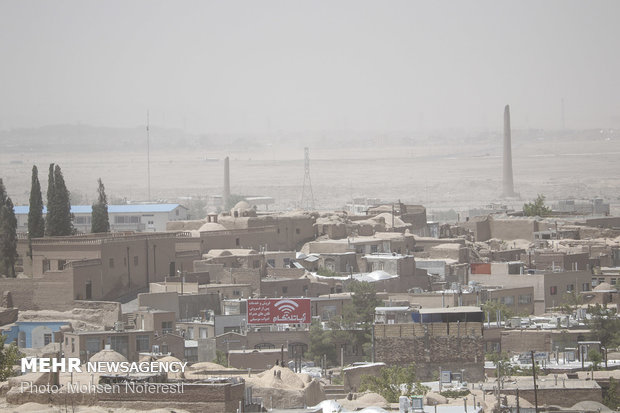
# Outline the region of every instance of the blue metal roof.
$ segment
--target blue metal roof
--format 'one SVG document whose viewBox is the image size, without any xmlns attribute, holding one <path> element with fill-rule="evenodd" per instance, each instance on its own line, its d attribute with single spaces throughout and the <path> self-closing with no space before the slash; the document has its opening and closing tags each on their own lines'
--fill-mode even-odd
<svg viewBox="0 0 620 413">
<path fill-rule="evenodd" d="M 129 204 L 127 205 L 108 205 L 108 213 L 147 213 L 166 212 L 170 212 L 180 206 L 185 208 L 179 204 Z M 71 213 L 76 214 L 88 214 L 92 213 L 92 205 L 73 205 L 71 208 Z M 16 215 L 27 215 L 29 211 L 29 206 L 15 206 L 14 209 Z M 43 214 L 47 213 L 46 207 L 43 207 Z"/>
</svg>

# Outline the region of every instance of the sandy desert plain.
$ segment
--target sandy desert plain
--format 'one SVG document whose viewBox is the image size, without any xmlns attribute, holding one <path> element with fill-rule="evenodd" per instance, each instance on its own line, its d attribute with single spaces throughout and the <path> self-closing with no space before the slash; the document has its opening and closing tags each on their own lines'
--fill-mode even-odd
<svg viewBox="0 0 620 413">
<path fill-rule="evenodd" d="M 602 197 L 611 202 L 612 214 L 620 212 L 620 138 L 574 134 L 569 138 L 528 139 L 521 143 L 513 136 L 513 162 L 515 189 L 521 195 L 521 199 L 501 200 L 502 142 L 499 133 L 492 139 L 473 140 L 451 139 L 434 142 L 430 139 L 410 144 L 383 143 L 380 138 L 356 144 L 309 143 L 312 186 L 317 210 L 339 209 L 354 197 L 373 197 L 388 201 L 400 199 L 407 202 L 425 204 L 430 211 L 452 209 L 459 211 L 500 201 L 518 208 L 541 192 L 550 201 L 572 197 L 583 198 Z M 168 148 L 161 146 L 152 149 L 150 155 L 152 200 L 176 202 L 185 197 L 202 197 L 221 194 L 223 182 L 223 157 L 230 156 L 231 192 L 237 194 L 275 197 L 274 209 L 289 210 L 299 206 L 304 175 L 303 143 L 292 142 L 285 145 L 258 144 L 254 145 L 222 145 L 214 147 Z M 124 198 L 134 201 L 147 200 L 147 161 L 146 150 L 90 152 L 73 147 L 71 151 L 42 152 L 36 149 L 3 151 L 0 155 L 0 174 L 16 205 L 27 204 L 30 187 L 31 166 L 37 164 L 43 192 L 47 185 L 47 168 L 51 161 L 61 166 L 69 190 L 79 195 L 80 203 L 91 203 L 95 197 L 97 178 L 102 177 L 109 199 Z"/>
</svg>

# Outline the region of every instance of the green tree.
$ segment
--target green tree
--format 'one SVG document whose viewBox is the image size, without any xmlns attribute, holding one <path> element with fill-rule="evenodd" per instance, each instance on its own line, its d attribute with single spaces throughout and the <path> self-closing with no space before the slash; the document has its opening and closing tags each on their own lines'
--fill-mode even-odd
<svg viewBox="0 0 620 413">
<path fill-rule="evenodd" d="M 28 239 L 44 237 L 45 229 L 45 221 L 43 217 L 43 203 L 40 183 L 38 177 L 38 170 L 35 164 L 32 169 L 31 189 L 30 194 L 28 220 Z"/>
<path fill-rule="evenodd" d="M 563 295 L 562 299 L 562 303 L 560 306 L 560 311 L 565 314 L 570 315 L 576 313 L 578 308 L 583 304 L 583 296 L 574 289 L 572 291 L 568 292 Z"/>
<path fill-rule="evenodd" d="M 70 194 L 66 187 L 63 175 L 59 166 L 52 163 L 50 166 L 48 180 L 48 191 L 47 195 L 48 201 L 46 223 L 46 235 L 51 236 L 64 236 L 74 234 L 74 229 L 72 223 L 70 200 Z"/>
<path fill-rule="evenodd" d="M 98 200 L 92 206 L 91 233 L 105 233 L 110 231 L 110 228 L 108 212 L 108 205 L 107 198 L 105 192 L 105 188 L 102 182 L 101 178 L 98 179 Z"/>
<path fill-rule="evenodd" d="M 305 357 L 313 361 L 318 365 L 320 365 L 322 357 L 325 355 L 329 364 L 334 365 L 338 364 L 338 357 L 337 350 L 334 344 L 332 333 L 332 331 L 323 329 L 321 323 L 317 320 L 313 320 L 310 328 L 309 335 L 310 340 L 308 350 L 305 355 Z"/>
<path fill-rule="evenodd" d="M 596 304 L 589 307 L 587 311 L 591 316 L 588 322 L 588 326 L 591 332 L 591 336 L 593 340 L 600 341 L 602 346 L 609 348 L 620 345 L 620 318 L 617 317 L 617 308 L 610 308 L 605 305 Z"/>
<path fill-rule="evenodd" d="M 588 359 L 592 364 L 593 370 L 599 370 L 600 365 L 603 360 L 602 354 L 595 348 L 591 348 L 588 352 Z"/>
<path fill-rule="evenodd" d="M 383 368 L 378 375 L 365 375 L 361 377 L 360 392 L 369 391 L 378 393 L 385 398 L 388 403 L 398 403 L 400 395 L 412 395 L 414 394 L 423 395 L 427 393 L 429 388 L 420 384 L 416 376 L 414 364 L 405 366 L 397 365 Z"/>
<path fill-rule="evenodd" d="M 225 352 L 220 350 L 216 350 L 216 358 L 212 361 L 215 363 L 225 367 L 228 367 L 228 361 L 227 356 Z"/>
<path fill-rule="evenodd" d="M 381 301 L 377 297 L 375 287 L 372 283 L 354 281 L 348 285 L 348 290 L 352 292 L 351 301 L 343 306 L 343 313 L 340 319 L 336 318 L 331 322 L 334 340 L 346 343 L 354 348 L 361 349 L 368 360 L 371 349 L 372 330 L 374 322 L 375 308 L 381 305 Z"/>
<path fill-rule="evenodd" d="M 488 313 L 489 320 L 486 321 L 497 322 L 497 314 L 499 310 L 501 317 L 501 321 L 506 320 L 514 316 L 514 313 L 507 305 L 495 300 L 489 300 L 482 305 L 481 308 L 486 316 Z"/>
<path fill-rule="evenodd" d="M 50 163 L 48 174 L 47 199 L 47 213 L 45 219 L 45 235 L 48 236 L 56 235 L 57 230 L 57 226 L 56 209 L 52 207 L 54 200 L 55 196 L 54 192 L 55 187 L 54 182 L 54 163 Z"/>
<path fill-rule="evenodd" d="M 352 292 L 351 301 L 343 306 L 343 326 L 350 328 L 360 327 L 369 332 L 374 322 L 375 308 L 381 305 L 381 301 L 377 298 L 375 287 L 372 283 L 353 281 L 348 286 L 348 290 Z"/>
<path fill-rule="evenodd" d="M 609 381 L 609 385 L 606 392 L 604 397 L 603 402 L 606 406 L 615 411 L 618 411 L 620 408 L 620 390 L 618 385 L 618 381 L 611 377 Z"/>
<path fill-rule="evenodd" d="M 545 202 L 545 196 L 541 194 L 538 194 L 536 199 L 532 203 L 528 203 L 523 205 L 523 214 L 526 216 L 537 216 L 542 217 L 547 216 L 551 214 L 551 209 L 545 205 L 544 200 Z"/>
<path fill-rule="evenodd" d="M 503 352 L 504 353 L 493 352 L 486 355 L 487 360 L 491 361 L 495 364 L 496 368 L 496 375 L 498 372 L 500 377 L 504 377 L 514 375 L 517 373 L 516 368 L 511 365 L 508 354 Z"/>
<path fill-rule="evenodd" d="M 17 364 L 23 355 L 24 354 L 20 353 L 15 343 L 11 343 L 10 345 L 6 346 L 5 345 L 6 336 L 0 334 L 0 381 L 5 381 L 10 377 L 15 375 L 13 367 Z"/>
<path fill-rule="evenodd" d="M 17 251 L 17 220 L 14 211 L 13 201 L 8 197 L 2 179 L 0 179 L 0 272 L 10 277 L 15 277 L 15 263 L 18 256 Z"/>
</svg>

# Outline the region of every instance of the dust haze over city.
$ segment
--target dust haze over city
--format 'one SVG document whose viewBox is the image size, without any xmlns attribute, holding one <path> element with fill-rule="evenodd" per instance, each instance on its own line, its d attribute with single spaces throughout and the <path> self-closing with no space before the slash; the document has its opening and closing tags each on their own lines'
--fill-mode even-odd
<svg viewBox="0 0 620 413">
<path fill-rule="evenodd" d="M 500 197 L 503 105 L 511 105 L 515 191 L 526 201 L 543 192 L 549 199 L 601 197 L 617 201 L 620 110 L 620 57 L 616 52 L 618 2 L 388 2 L 129 2 L 4 2 L 0 7 L 0 48 L 3 58 L 0 109 L 1 168 L 9 193 L 17 204 L 27 203 L 30 166 L 60 163 L 74 199 L 85 205 L 94 201 L 97 177 L 101 177 L 111 197 L 143 202 L 147 197 L 147 163 L 146 118 L 149 111 L 152 199 L 174 201 L 180 197 L 204 197 L 222 193 L 222 159 L 230 155 L 232 192 L 275 197 L 276 209 L 292 209 L 299 205 L 304 173 L 304 146 L 310 150 L 312 184 L 317 208 L 341 208 L 353 198 L 367 197 L 423 203 L 433 210 L 481 206 Z"/>
<path fill-rule="evenodd" d="M 244 412 L 484 413 L 607 412 L 620 411 L 620 70 L 620 1 L 537 1 L 316 1 L 2 0 L 0 10 L 0 411 L 73 411 Z"/>
</svg>

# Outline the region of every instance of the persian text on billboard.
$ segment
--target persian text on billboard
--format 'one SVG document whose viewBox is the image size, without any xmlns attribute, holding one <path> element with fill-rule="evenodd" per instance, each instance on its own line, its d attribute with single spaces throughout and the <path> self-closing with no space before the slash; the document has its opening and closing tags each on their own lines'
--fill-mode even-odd
<svg viewBox="0 0 620 413">
<path fill-rule="evenodd" d="M 248 307 L 248 324 L 260 324 L 279 323 L 283 324 L 294 323 L 311 323 L 311 310 L 310 299 L 288 298 L 280 299 L 251 299 L 247 301 Z"/>
</svg>

